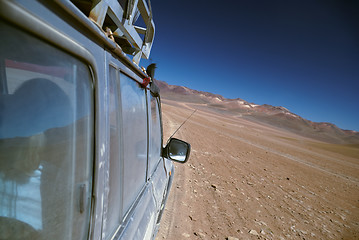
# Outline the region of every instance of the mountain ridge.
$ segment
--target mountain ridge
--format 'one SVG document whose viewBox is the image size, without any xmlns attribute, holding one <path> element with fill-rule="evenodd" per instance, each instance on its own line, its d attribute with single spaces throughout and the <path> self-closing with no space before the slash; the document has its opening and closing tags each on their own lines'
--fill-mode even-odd
<svg viewBox="0 0 359 240">
<path fill-rule="evenodd" d="M 196 104 L 210 108 L 216 111 L 224 111 L 233 115 L 287 130 L 303 136 L 309 137 L 318 140 L 331 143 L 344 144 L 359 144 L 359 132 L 352 130 L 347 130 L 339 128 L 335 124 L 327 122 L 315 122 L 305 119 L 282 106 L 274 106 L 267 104 L 260 105 L 258 104 L 248 102 L 242 98 L 230 99 L 226 98 L 221 95 L 192 89 L 183 86 L 171 85 L 163 81 L 155 80 L 161 91 L 161 96 L 166 99 L 177 101 L 181 101 Z"/>
</svg>

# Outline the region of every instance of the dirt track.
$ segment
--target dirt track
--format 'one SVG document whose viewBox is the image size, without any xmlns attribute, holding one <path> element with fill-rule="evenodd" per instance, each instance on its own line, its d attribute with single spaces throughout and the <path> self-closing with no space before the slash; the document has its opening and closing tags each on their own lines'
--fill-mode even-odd
<svg viewBox="0 0 359 240">
<path fill-rule="evenodd" d="M 354 147 L 326 144 L 302 137 L 270 127 L 253 123 L 237 117 L 220 115 L 210 111 L 200 110 L 192 117 L 175 136 L 192 144 L 191 159 L 185 164 L 175 164 L 175 177 L 162 221 L 160 230 L 156 239 L 225 239 L 231 237 L 242 239 L 359 239 L 359 149 Z M 165 100 L 162 105 L 165 140 L 192 112 L 194 107 Z"/>
</svg>

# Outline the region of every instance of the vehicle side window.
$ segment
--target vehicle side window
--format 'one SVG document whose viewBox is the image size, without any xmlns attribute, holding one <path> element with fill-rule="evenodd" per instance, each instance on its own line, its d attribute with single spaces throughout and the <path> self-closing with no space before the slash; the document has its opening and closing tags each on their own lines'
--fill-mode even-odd
<svg viewBox="0 0 359 240">
<path fill-rule="evenodd" d="M 108 201 L 106 210 L 104 211 L 106 216 L 104 223 L 105 239 L 107 239 L 112 236 L 121 222 L 123 217 L 122 212 L 122 189 L 123 175 L 121 163 L 122 159 L 120 154 L 121 148 L 121 142 L 120 111 L 121 109 L 120 104 L 119 85 L 118 81 L 117 70 L 110 65 L 109 74 L 109 109 L 110 131 L 110 151 L 109 174 L 108 178 L 109 180 L 108 185 L 105 189 L 105 193 L 108 197 Z"/>
<path fill-rule="evenodd" d="M 150 120 L 150 138 L 149 159 L 149 171 L 148 169 L 150 176 L 153 171 L 154 171 L 157 164 L 160 159 L 160 157 L 162 146 L 162 132 L 160 119 L 159 104 L 157 98 L 156 98 L 151 95 L 150 100 L 151 111 Z"/>
<path fill-rule="evenodd" d="M 124 149 L 123 157 L 124 159 L 123 164 L 124 172 L 123 205 L 123 209 L 124 213 L 128 210 L 140 192 L 145 183 L 146 179 L 147 155 L 147 122 L 146 99 L 145 90 L 140 87 L 138 83 L 121 72 L 120 77 L 121 100 L 122 110 L 121 116 L 123 135 L 123 151 Z"/>
<path fill-rule="evenodd" d="M 82 239 L 87 238 L 90 220 L 92 177 L 94 130 L 94 111 L 92 78 L 88 66 L 74 57 L 46 43 L 0 21 L 0 158 L 0 239 L 69 239 Z"/>
</svg>

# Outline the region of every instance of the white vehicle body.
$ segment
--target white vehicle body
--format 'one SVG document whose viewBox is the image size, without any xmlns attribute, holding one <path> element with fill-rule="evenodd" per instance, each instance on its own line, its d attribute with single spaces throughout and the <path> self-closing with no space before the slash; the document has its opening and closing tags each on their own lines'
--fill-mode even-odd
<svg viewBox="0 0 359 240">
<path fill-rule="evenodd" d="M 0 239 L 154 239 L 172 180 L 173 168 L 171 160 L 183 162 L 189 158 L 190 145 L 174 138 L 163 148 L 160 98 L 157 92 L 151 91 L 153 83 L 146 86 L 142 82 L 150 77 L 137 66 L 141 57 L 148 58 L 154 37 L 154 28 L 150 7 L 143 1 L 86 0 L 74 1 L 37 1 L 18 0 L 0 2 L 0 203 Z M 133 25 L 136 9 L 140 12 L 147 24 L 147 28 L 140 28 Z M 132 60 L 125 53 L 134 55 Z M 122 4 L 128 4 L 124 11 Z"/>
</svg>

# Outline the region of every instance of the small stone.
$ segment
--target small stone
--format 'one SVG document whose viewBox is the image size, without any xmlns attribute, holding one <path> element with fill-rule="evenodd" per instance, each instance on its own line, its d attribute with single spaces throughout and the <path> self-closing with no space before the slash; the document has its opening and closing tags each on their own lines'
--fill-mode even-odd
<svg viewBox="0 0 359 240">
<path fill-rule="evenodd" d="M 205 238 L 206 236 L 204 233 L 200 232 L 198 232 L 196 236 L 198 236 L 202 238 Z"/>
<path fill-rule="evenodd" d="M 217 185 L 213 184 L 210 186 L 215 189 L 217 189 Z"/>
<path fill-rule="evenodd" d="M 307 235 L 309 233 L 307 231 L 301 230 L 300 231 L 303 235 Z"/>
<path fill-rule="evenodd" d="M 182 236 L 186 238 L 189 238 L 191 236 L 187 233 L 182 233 Z"/>
<path fill-rule="evenodd" d="M 255 230 L 250 230 L 249 233 L 256 236 L 259 236 L 258 232 Z"/>
<path fill-rule="evenodd" d="M 230 240 L 240 240 L 238 238 L 232 237 L 228 237 L 225 239 Z"/>
<path fill-rule="evenodd" d="M 267 225 L 264 221 L 260 221 L 258 222 L 262 225 L 267 226 Z"/>
</svg>

